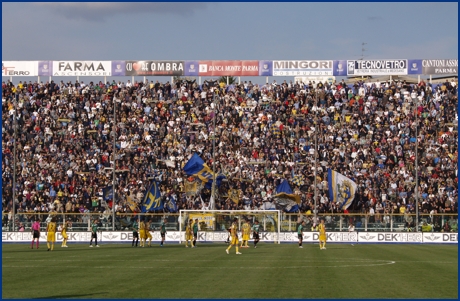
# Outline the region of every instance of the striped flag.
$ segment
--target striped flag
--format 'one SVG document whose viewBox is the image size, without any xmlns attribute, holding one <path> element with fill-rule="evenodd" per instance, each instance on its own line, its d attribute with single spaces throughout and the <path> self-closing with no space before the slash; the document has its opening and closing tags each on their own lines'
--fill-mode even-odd
<svg viewBox="0 0 460 301">
<path fill-rule="evenodd" d="M 347 177 L 335 171 L 328 169 L 328 176 L 329 196 L 330 200 L 338 203 L 340 209 L 344 210 L 348 208 L 352 204 L 357 188 L 357 184 L 353 181 Z"/>
</svg>

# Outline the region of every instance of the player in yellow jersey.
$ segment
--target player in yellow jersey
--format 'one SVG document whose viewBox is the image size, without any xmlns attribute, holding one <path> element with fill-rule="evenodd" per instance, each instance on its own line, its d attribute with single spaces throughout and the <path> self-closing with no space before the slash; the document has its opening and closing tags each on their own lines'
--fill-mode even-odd
<svg viewBox="0 0 460 301">
<path fill-rule="evenodd" d="M 147 241 L 147 239 L 149 240 L 148 245 L 150 248 L 151 246 L 152 236 L 150 232 L 150 231 L 154 231 L 150 229 L 151 225 L 151 220 L 150 220 L 145 223 L 145 236 L 146 234 L 145 238 Z"/>
<path fill-rule="evenodd" d="M 190 241 L 190 245 L 192 246 L 193 236 L 192 229 L 193 223 L 193 219 L 189 219 L 189 220 L 186 226 L 185 239 L 185 246 L 188 247 L 188 241 Z"/>
<path fill-rule="evenodd" d="M 50 222 L 47 226 L 47 243 L 48 251 L 53 250 L 54 250 L 55 237 L 56 229 L 56 219 L 57 218 L 53 217 Z"/>
<path fill-rule="evenodd" d="M 245 221 L 242 226 L 242 237 L 241 248 L 249 248 L 248 243 L 248 241 L 250 237 L 250 233 L 251 227 L 249 223 L 249 220 L 245 220 Z"/>
<path fill-rule="evenodd" d="M 236 248 L 236 254 L 239 255 L 243 253 L 238 252 L 238 244 L 239 246 L 238 233 L 237 218 L 234 218 L 234 220 L 230 229 L 231 229 L 231 242 L 229 246 L 226 250 L 226 253 L 229 254 L 229 251 L 234 244 Z"/>
<path fill-rule="evenodd" d="M 142 247 L 146 246 L 145 245 L 146 237 L 147 239 L 146 232 L 146 227 L 145 223 L 143 219 L 141 219 L 139 226 L 140 245 Z"/>
<path fill-rule="evenodd" d="M 321 251 L 326 249 L 325 244 L 326 246 L 326 230 L 324 222 L 324 219 L 322 219 L 320 224 L 319 225 L 319 243 Z"/>
<path fill-rule="evenodd" d="M 63 239 L 63 241 L 61 247 L 65 247 L 65 248 L 69 247 L 67 246 L 68 234 L 67 236 L 68 225 L 68 221 L 64 223 L 63 222 L 61 232 Z"/>
</svg>

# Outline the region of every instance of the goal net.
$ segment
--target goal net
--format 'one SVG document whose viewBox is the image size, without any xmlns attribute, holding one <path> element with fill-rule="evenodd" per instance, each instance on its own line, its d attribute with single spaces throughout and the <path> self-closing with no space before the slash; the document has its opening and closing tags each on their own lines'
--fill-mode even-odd
<svg viewBox="0 0 460 301">
<path fill-rule="evenodd" d="M 238 231 L 241 231 L 241 226 L 245 219 L 249 220 L 251 225 L 252 226 L 256 220 L 259 222 L 260 230 L 264 238 L 260 241 L 268 241 L 280 244 L 279 236 L 280 237 L 281 224 L 280 219 L 281 218 L 279 210 L 259 210 L 255 211 L 239 210 L 180 210 L 179 223 L 179 229 L 180 243 L 185 240 L 185 231 L 188 221 L 198 219 L 199 225 L 199 231 L 219 233 L 227 233 L 235 217 L 238 218 Z M 251 232 L 251 240 L 252 238 L 252 230 Z"/>
</svg>

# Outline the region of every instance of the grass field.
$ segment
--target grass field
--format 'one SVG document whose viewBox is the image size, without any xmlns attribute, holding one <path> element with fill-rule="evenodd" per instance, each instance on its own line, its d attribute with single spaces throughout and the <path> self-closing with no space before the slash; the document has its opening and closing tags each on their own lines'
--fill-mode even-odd
<svg viewBox="0 0 460 301">
<path fill-rule="evenodd" d="M 259 244 L 258 248 L 240 249 L 241 255 L 236 255 L 234 246 L 228 256 L 225 252 L 226 245 L 222 243 L 202 244 L 193 249 L 176 244 L 161 246 L 157 244 L 150 248 L 133 248 L 129 245 L 113 244 L 104 244 L 99 248 L 89 248 L 87 244 L 68 244 L 69 248 L 61 248 L 59 243 L 54 251 L 46 252 L 46 243 L 41 243 L 39 250 L 31 250 L 29 244 L 2 244 L 2 298 L 9 298 L 454 298 L 458 298 L 458 247 L 450 245 L 417 245 L 365 244 L 352 246 L 348 244 L 327 244 L 327 250 L 320 250 L 317 244 L 305 244 L 302 250 L 295 244 Z"/>
</svg>

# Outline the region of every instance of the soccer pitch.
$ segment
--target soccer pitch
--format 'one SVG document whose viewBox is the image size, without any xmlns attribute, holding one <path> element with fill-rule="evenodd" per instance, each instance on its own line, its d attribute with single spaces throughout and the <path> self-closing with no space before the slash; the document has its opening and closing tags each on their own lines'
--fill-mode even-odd
<svg viewBox="0 0 460 301">
<path fill-rule="evenodd" d="M 56 245 L 54 251 L 46 252 L 46 242 L 40 242 L 40 250 L 30 249 L 30 244 L 3 244 L 2 261 L 2 298 L 249 298 L 454 298 L 458 298 L 458 245 L 374 244 L 326 244 L 327 250 L 320 250 L 318 244 L 305 244 L 301 250 L 297 244 L 277 244 L 259 243 L 257 248 L 252 247 L 239 249 L 242 255 L 236 255 L 234 246 L 229 255 L 225 252 L 227 245 L 220 243 L 198 244 L 197 248 L 187 248 L 183 245 L 172 244 L 161 247 L 156 243 L 150 248 L 131 247 L 131 244 L 102 244 L 100 248 L 89 248 L 88 244 L 68 244 L 69 248 L 61 248 L 60 243 Z"/>
</svg>

